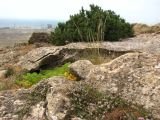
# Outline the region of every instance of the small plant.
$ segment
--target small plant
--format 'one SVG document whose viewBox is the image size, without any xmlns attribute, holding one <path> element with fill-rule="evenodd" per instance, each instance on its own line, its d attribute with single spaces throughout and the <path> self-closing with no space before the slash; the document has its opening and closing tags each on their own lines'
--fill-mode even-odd
<svg viewBox="0 0 160 120">
<path fill-rule="evenodd" d="M 76 84 L 70 91 L 68 94 L 69 97 L 71 101 L 71 107 L 66 118 L 66 120 L 68 120 L 75 116 L 83 119 L 90 120 L 137 120 L 138 117 L 143 117 L 145 118 L 148 114 L 149 116 L 148 111 L 147 113 L 145 109 L 139 108 L 139 106 L 133 105 L 132 104 L 125 101 L 119 97 L 117 96 L 106 96 L 106 94 L 100 92 L 90 84 L 86 83 L 79 83 L 81 84 Z M 143 110 L 143 114 L 142 111 Z"/>
<path fill-rule="evenodd" d="M 7 68 L 7 70 L 5 76 L 8 77 L 14 74 L 14 72 L 13 68 L 9 68 L 11 67 Z"/>
<path fill-rule="evenodd" d="M 55 76 L 63 76 L 69 79 L 70 80 L 76 80 L 76 77 L 69 72 L 69 68 L 67 67 L 71 64 L 69 63 L 64 64 L 63 66 L 48 70 L 43 70 L 39 73 L 34 72 L 32 73 L 27 73 L 21 76 L 20 79 L 16 80 L 16 84 L 22 87 L 23 87 L 27 88 L 32 86 L 32 85 L 37 83 L 38 82 L 43 79 L 49 78 Z"/>
<path fill-rule="evenodd" d="M 76 81 L 77 79 L 77 77 L 68 71 L 67 70 L 64 74 L 65 77 L 69 80 L 71 80 Z"/>
</svg>

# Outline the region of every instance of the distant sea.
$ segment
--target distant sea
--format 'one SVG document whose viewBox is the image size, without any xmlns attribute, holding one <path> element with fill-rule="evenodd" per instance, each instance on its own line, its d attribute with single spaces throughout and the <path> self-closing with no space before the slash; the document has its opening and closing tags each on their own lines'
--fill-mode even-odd
<svg viewBox="0 0 160 120">
<path fill-rule="evenodd" d="M 59 24 L 57 23 L 62 21 L 54 20 L 29 20 L 15 19 L 0 19 L 0 28 L 8 27 L 13 28 L 46 28 L 48 24 L 49 25 L 52 25 L 52 27 L 56 27 L 56 25 Z"/>
</svg>

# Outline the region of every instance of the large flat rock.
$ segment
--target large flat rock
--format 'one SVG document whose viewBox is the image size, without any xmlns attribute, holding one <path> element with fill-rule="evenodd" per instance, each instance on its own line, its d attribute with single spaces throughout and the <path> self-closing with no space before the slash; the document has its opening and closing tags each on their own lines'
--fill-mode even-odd
<svg viewBox="0 0 160 120">
<path fill-rule="evenodd" d="M 107 94 L 114 94 L 119 96 L 128 101 L 136 104 L 143 105 L 144 107 L 152 112 L 156 118 L 160 118 L 160 87 L 160 56 L 155 55 L 146 53 L 128 53 L 117 58 L 108 63 L 103 64 L 99 65 L 89 65 L 93 67 L 90 67 L 83 70 L 78 67 L 79 66 L 84 66 L 89 63 L 87 62 L 89 61 L 78 61 L 72 64 L 71 65 L 71 69 L 84 79 L 84 81 L 86 81 L 90 84 L 94 83 L 92 84 L 100 91 Z"/>
</svg>

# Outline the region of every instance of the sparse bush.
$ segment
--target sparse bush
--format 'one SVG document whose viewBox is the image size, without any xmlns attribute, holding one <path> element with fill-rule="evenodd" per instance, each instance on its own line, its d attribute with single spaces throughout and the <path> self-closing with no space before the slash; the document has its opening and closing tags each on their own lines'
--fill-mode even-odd
<svg viewBox="0 0 160 120">
<path fill-rule="evenodd" d="M 14 74 L 14 72 L 13 68 L 10 67 L 8 68 L 7 69 L 5 76 L 8 77 Z"/>
<path fill-rule="evenodd" d="M 111 10 L 105 11 L 103 10 L 99 7 L 94 5 L 90 5 L 90 10 L 85 10 L 82 8 L 78 14 L 72 15 L 70 16 L 70 20 L 64 23 L 59 23 L 54 32 L 52 32 L 52 43 L 56 45 L 63 45 L 67 42 L 74 42 L 83 41 L 87 42 L 92 41 L 98 41 L 102 40 L 109 41 L 116 41 L 120 39 L 120 38 L 124 38 L 129 37 L 133 35 L 132 26 L 123 19 L 118 15 L 117 15 L 112 11 Z"/>
</svg>

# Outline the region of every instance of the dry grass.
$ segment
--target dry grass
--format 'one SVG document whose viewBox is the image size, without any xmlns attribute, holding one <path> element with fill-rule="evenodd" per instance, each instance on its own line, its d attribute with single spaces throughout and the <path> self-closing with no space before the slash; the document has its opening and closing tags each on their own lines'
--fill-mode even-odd
<svg viewBox="0 0 160 120">
<path fill-rule="evenodd" d="M 98 65 L 100 64 L 109 62 L 114 59 L 124 54 L 125 54 L 125 52 L 121 52 L 109 51 L 98 49 L 86 49 L 85 51 L 81 52 L 77 55 L 75 59 L 78 60 L 87 60 L 91 61 L 94 65 Z"/>
<path fill-rule="evenodd" d="M 16 85 L 14 79 L 15 81 L 15 77 L 13 76 L 5 79 L 0 79 L 0 91 L 5 90 L 17 89 L 20 87 Z"/>
<path fill-rule="evenodd" d="M 137 118 L 141 117 L 141 114 L 137 111 L 132 108 L 128 107 L 129 108 L 125 107 L 127 108 L 123 107 L 125 108 L 117 108 L 110 112 L 111 113 L 106 113 L 106 115 L 104 116 L 106 116 L 105 120 L 124 120 L 126 116 L 132 120 L 136 120 Z"/>
</svg>

